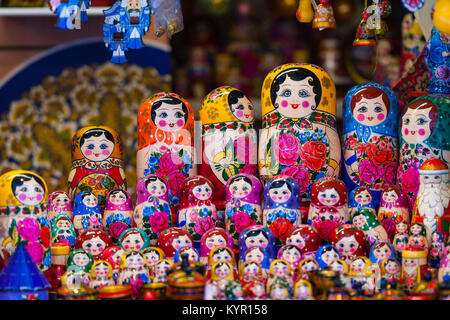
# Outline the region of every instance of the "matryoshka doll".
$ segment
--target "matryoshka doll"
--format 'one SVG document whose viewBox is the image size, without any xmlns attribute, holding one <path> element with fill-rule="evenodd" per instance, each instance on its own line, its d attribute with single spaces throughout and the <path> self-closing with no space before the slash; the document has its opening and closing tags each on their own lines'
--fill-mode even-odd
<svg viewBox="0 0 450 320">
<path fill-rule="evenodd" d="M 349 195 L 348 200 L 349 215 L 352 216 L 360 210 L 363 209 L 368 209 L 376 213 L 375 207 L 373 203 L 373 199 L 372 195 L 370 191 L 367 187 L 361 186 L 363 187 L 358 187 L 351 191 Z"/>
<path fill-rule="evenodd" d="M 264 195 L 263 225 L 271 230 L 275 237 L 277 245 L 282 245 L 286 242 L 286 237 L 293 228 L 301 223 L 300 200 L 300 193 L 298 183 L 291 177 L 282 175 L 269 179 L 265 185 Z"/>
<path fill-rule="evenodd" d="M 183 181 L 189 176 L 196 174 L 196 168 L 194 158 L 194 112 L 189 102 L 175 93 L 160 92 L 147 99 L 141 106 L 138 113 L 138 141 L 137 164 L 137 181 L 141 180 L 145 176 L 152 174 L 156 174 L 162 177 L 168 182 L 169 188 L 168 198 L 173 220 L 175 220 L 178 209 L 180 186 Z"/>
<path fill-rule="evenodd" d="M 389 186 L 382 191 L 381 198 L 381 202 L 378 211 L 378 218 L 387 232 L 391 240 L 395 234 L 396 226 L 397 224 L 402 221 L 409 223 L 410 219 L 409 212 L 409 205 L 406 197 L 399 187 L 395 186 Z"/>
<path fill-rule="evenodd" d="M 255 279 L 243 287 L 244 295 L 247 299 L 254 300 L 262 300 L 266 299 L 266 291 L 265 287 L 266 287 L 263 281 L 256 279 Z"/>
<path fill-rule="evenodd" d="M 74 209 L 72 219 L 75 230 L 78 236 L 82 231 L 92 229 L 103 229 L 102 218 L 98 200 L 94 193 L 87 191 L 82 191 L 76 195 L 74 202 Z"/>
<path fill-rule="evenodd" d="M 401 281 L 401 263 L 395 258 L 386 258 L 381 262 L 380 267 L 380 273 L 381 279 L 385 279 L 389 282 L 395 281 L 396 283 L 400 283 Z"/>
<path fill-rule="evenodd" d="M 426 251 L 428 252 L 429 245 L 428 240 L 426 227 L 421 223 L 413 223 L 410 227 L 409 229 L 408 240 L 407 246 L 420 247 Z"/>
<path fill-rule="evenodd" d="M 218 210 L 225 210 L 225 197 L 227 181 L 233 176 L 239 173 L 257 174 L 257 133 L 254 122 L 254 108 L 251 102 L 241 90 L 227 86 L 222 86 L 211 91 L 204 99 L 199 111 L 199 118 L 202 124 L 202 160 L 199 170 L 199 174 L 206 177 L 214 184 L 214 203 Z"/>
<path fill-rule="evenodd" d="M 313 288 L 311 283 L 307 280 L 301 279 L 294 284 L 293 295 L 293 299 L 296 300 L 314 300 L 313 292 Z"/>
<path fill-rule="evenodd" d="M 398 100 L 392 90 L 388 87 L 374 82 L 354 86 L 346 95 L 343 102 L 344 122 L 342 145 L 344 161 L 343 172 L 343 180 L 350 191 L 359 186 L 366 186 L 371 192 L 375 206 L 379 205 L 382 190 L 388 186 L 395 184 L 398 164 L 398 129 L 399 105 Z"/>
<path fill-rule="evenodd" d="M 286 239 L 286 244 L 291 245 L 296 245 L 301 251 L 303 255 L 303 258 L 312 257 L 314 259 L 315 253 L 321 244 L 321 240 L 317 231 L 313 226 L 307 225 L 302 224 L 295 227 L 289 234 Z"/>
<path fill-rule="evenodd" d="M 405 192 L 408 197 L 410 205 L 410 209 L 413 209 L 416 198 L 419 188 L 419 170 L 421 165 L 430 158 L 437 158 L 443 160 L 448 166 L 450 159 L 450 140 L 448 139 L 450 127 L 450 97 L 435 94 L 437 95 L 424 95 L 410 102 L 403 110 L 400 125 L 400 146 L 399 165 L 397 177 L 397 185 Z"/>
<path fill-rule="evenodd" d="M 444 237 L 442 233 L 438 231 L 436 231 L 431 234 L 431 239 L 428 262 L 430 268 L 439 268 L 440 261 L 444 250 Z"/>
<path fill-rule="evenodd" d="M 269 272 L 270 266 L 271 263 L 273 259 L 269 256 L 268 251 L 264 248 L 260 246 L 255 246 L 247 249 L 245 253 L 243 255 L 243 263 L 250 261 L 252 261 L 256 262 L 261 266 L 263 275 L 265 277 L 267 277 Z"/>
<path fill-rule="evenodd" d="M 223 228 L 216 227 L 209 230 L 202 235 L 200 246 L 200 263 L 207 264 L 210 251 L 214 248 L 218 246 L 226 246 L 232 250 L 233 250 L 233 239 L 231 235 Z"/>
<path fill-rule="evenodd" d="M 268 294 L 271 300 L 286 300 L 290 299 L 290 291 L 292 291 L 292 285 L 291 285 L 285 281 L 278 278 L 273 282 L 272 282 L 269 288 L 268 289 Z"/>
<path fill-rule="evenodd" d="M 92 265 L 91 272 L 91 276 L 90 287 L 97 290 L 98 289 L 106 286 L 110 286 L 115 284 L 112 274 L 112 267 L 110 263 L 104 260 L 98 260 Z"/>
<path fill-rule="evenodd" d="M 130 285 L 133 290 L 133 295 L 135 296 L 139 294 L 139 290 L 142 285 L 148 283 L 150 279 L 149 276 L 148 270 L 145 266 L 145 258 L 142 252 L 134 250 L 128 250 L 121 256 L 120 260 L 119 273 L 117 281 L 117 284 L 122 285 Z"/>
<path fill-rule="evenodd" d="M 258 157 L 259 161 L 260 175 L 264 181 L 277 175 L 289 173 L 293 176 L 302 176 L 299 182 L 300 191 L 303 199 L 309 199 L 309 186 L 323 176 L 339 177 L 341 156 L 339 136 L 336 130 L 336 90 L 333 80 L 326 71 L 315 65 L 303 63 L 292 63 L 282 65 L 272 70 L 266 77 L 263 84 L 261 93 L 262 109 L 262 131 L 260 136 Z"/>
<path fill-rule="evenodd" d="M 165 258 L 165 256 L 164 252 L 161 248 L 153 246 L 142 250 L 146 259 L 146 265 L 149 270 L 150 276 L 154 275 L 155 270 L 154 269 L 155 266 L 158 261 Z"/>
<path fill-rule="evenodd" d="M 1 249 L 6 249 L 10 256 L 18 244 L 23 243 L 26 249 L 36 263 L 40 270 L 44 271 L 50 267 L 51 263 L 51 238 L 50 223 L 47 216 L 47 186 L 43 178 L 32 172 L 23 170 L 14 170 L 5 173 L 0 176 L 0 237 Z M 13 246 L 7 246 L 8 243 Z"/>
<path fill-rule="evenodd" d="M 302 258 L 302 253 L 300 249 L 296 246 L 294 245 L 283 245 L 279 250 L 277 255 L 277 259 L 281 259 L 288 262 L 290 264 L 291 270 L 291 276 L 295 282 L 296 273 L 297 273 L 298 266 Z"/>
<path fill-rule="evenodd" d="M 227 282 L 236 279 L 236 274 L 232 264 L 226 261 L 219 261 L 214 264 L 211 269 L 210 280 L 216 282 L 218 285 L 219 289 L 223 292 L 224 289 Z"/>
<path fill-rule="evenodd" d="M 225 221 L 227 230 L 232 236 L 234 240 L 234 245 L 237 246 L 240 233 L 249 226 L 262 223 L 261 195 L 262 187 L 261 182 L 255 176 L 248 174 L 240 173 L 230 178 L 227 183 L 226 188 L 226 198 Z"/>
<path fill-rule="evenodd" d="M 90 276 L 91 268 L 94 262 L 92 255 L 84 249 L 74 249 L 69 255 L 67 263 L 66 272 L 66 276 L 65 278 L 67 283 L 60 283 L 63 285 L 69 285 L 69 284 L 78 286 L 82 284 L 88 286 L 90 282 Z"/>
<path fill-rule="evenodd" d="M 267 280 L 266 290 L 269 291 L 270 287 L 273 283 L 279 279 L 281 279 L 288 283 L 289 287 L 293 287 L 294 280 L 293 280 L 291 267 L 289 262 L 286 261 L 282 259 L 276 259 L 272 261 L 269 272 L 269 276 Z"/>
<path fill-rule="evenodd" d="M 182 261 L 182 256 L 183 254 L 187 254 L 187 260 L 190 262 L 200 262 L 200 255 L 199 253 L 194 247 L 190 246 L 186 246 L 177 250 L 174 257 L 174 264 L 179 263 Z"/>
<path fill-rule="evenodd" d="M 389 241 L 389 237 L 386 231 L 378 219 L 376 215 L 372 210 L 368 209 L 362 209 L 352 216 L 352 224 L 359 229 L 363 231 L 366 237 L 366 241 L 371 245 L 378 241 Z"/>
<path fill-rule="evenodd" d="M 120 189 L 114 189 L 107 194 L 106 200 L 106 204 L 105 209 L 103 212 L 103 223 L 104 229 L 111 237 L 114 242 L 118 242 L 117 241 L 121 233 L 127 229 L 133 227 L 133 207 L 130 194 L 126 190 Z"/>
<path fill-rule="evenodd" d="M 382 241 L 375 243 L 371 248 L 369 253 L 369 257 L 370 261 L 374 264 L 380 265 L 383 260 L 390 258 L 396 259 L 396 254 L 393 245 L 389 242 L 383 241 Z"/>
<path fill-rule="evenodd" d="M 213 195 L 213 187 L 211 182 L 207 179 L 201 176 L 193 176 L 186 179 L 182 184 L 180 188 L 180 204 L 178 214 L 178 226 L 190 232 L 195 243 L 199 248 L 201 237 L 204 233 L 216 226 L 217 218 L 217 213 L 215 205 L 212 201 Z"/>
<path fill-rule="evenodd" d="M 265 249 L 268 253 L 270 258 L 275 258 L 275 238 L 272 232 L 269 228 L 257 225 L 255 225 L 246 229 L 240 234 L 239 241 L 239 262 L 241 263 L 244 259 L 244 255 L 247 250 L 252 247 L 259 246 Z"/>
<path fill-rule="evenodd" d="M 51 226 L 51 231 L 52 239 L 51 237 L 52 244 L 59 243 L 68 244 L 72 249 L 75 245 L 76 239 L 76 233 L 70 217 L 63 213 L 59 213 L 53 220 Z"/>
<path fill-rule="evenodd" d="M 318 264 L 320 269 L 324 269 L 328 267 L 331 262 L 338 259 L 342 259 L 339 249 L 332 245 L 327 244 L 329 245 L 324 245 L 319 248 L 316 252 L 315 260 Z"/>
<path fill-rule="evenodd" d="M 134 212 L 134 221 L 137 227 L 145 232 L 148 236 L 152 245 L 155 245 L 159 234 L 166 229 L 172 226 L 172 216 L 168 201 L 168 189 L 167 182 L 162 178 L 154 174 L 151 174 L 140 180 L 137 185 L 137 191 L 138 195 L 145 193 L 149 196 L 145 200 L 137 205 Z"/>
<path fill-rule="evenodd" d="M 123 233 L 119 236 L 118 245 L 127 251 L 130 250 L 140 251 L 145 249 L 150 246 L 150 242 L 149 238 L 146 233 L 142 230 L 138 228 L 129 228 L 122 232 Z"/>
<path fill-rule="evenodd" d="M 157 246 L 162 249 L 164 253 L 166 258 L 173 261 L 176 251 L 182 247 L 187 246 L 193 246 L 194 242 L 192 237 L 189 232 L 184 229 L 176 227 L 171 227 L 161 232 L 158 238 Z"/>
<path fill-rule="evenodd" d="M 329 177 L 325 177 L 313 183 L 311 190 L 311 201 L 308 216 L 308 224 L 312 225 L 318 232 L 321 239 L 324 240 L 329 240 L 333 229 L 346 223 L 350 220 L 348 213 L 348 196 L 347 189 L 344 183 L 337 178 Z"/>
<path fill-rule="evenodd" d="M 61 213 L 65 214 L 71 218 L 73 211 L 73 204 L 69 195 L 69 194 L 63 191 L 56 191 L 49 194 L 48 200 L 48 216 L 51 221 L 55 218 Z"/>
<path fill-rule="evenodd" d="M 364 233 L 360 230 L 354 226 L 349 224 L 345 224 L 334 229 L 331 235 L 331 244 L 335 246 L 339 251 L 343 260 L 348 264 L 350 264 L 356 256 L 365 255 L 366 250 L 365 237 Z"/>
<path fill-rule="evenodd" d="M 107 261 L 112 267 L 112 274 L 114 281 L 116 281 L 119 273 L 120 258 L 125 251 L 124 249 L 119 246 L 115 245 L 116 246 L 110 246 L 106 248 L 103 252 L 102 257 L 102 259 Z"/>
<path fill-rule="evenodd" d="M 154 283 L 167 283 L 167 278 L 169 269 L 175 264 L 170 260 L 168 259 L 163 258 L 165 259 L 161 259 L 155 264 L 154 269 L 154 275 L 152 281 Z"/>
<path fill-rule="evenodd" d="M 301 261 L 300 261 L 297 272 L 297 279 L 301 279 L 308 280 L 309 278 L 308 272 L 319 270 L 319 265 L 315 259 L 311 257 L 307 258 L 306 258 Z"/>
<path fill-rule="evenodd" d="M 401 252 L 407 247 L 409 234 L 409 225 L 408 223 L 403 221 L 404 222 L 399 222 L 396 226 L 396 232 L 392 241 L 397 257 L 401 262 Z"/>
<path fill-rule="evenodd" d="M 258 262 L 249 260 L 248 260 L 246 261 L 240 265 L 239 272 L 239 278 L 242 285 L 243 286 L 247 285 L 247 284 L 256 279 L 261 281 L 264 282 L 268 275 L 264 275 L 263 270 L 261 266 Z"/>
<path fill-rule="evenodd" d="M 361 288 L 368 295 L 374 294 L 376 286 L 375 277 L 373 270 L 371 261 L 367 257 L 363 256 L 357 256 L 352 261 L 349 266 L 348 278 L 350 282 L 350 286 L 353 290 L 357 288 L 357 284 L 361 284 Z"/>
<path fill-rule="evenodd" d="M 123 150 L 121 140 L 119 134 L 111 128 L 104 126 L 89 126 L 78 130 L 75 134 L 72 141 L 72 164 L 68 179 L 69 193 L 72 199 L 82 191 L 87 191 L 91 192 L 98 198 L 99 206 L 103 210 L 108 192 L 114 189 L 119 188 L 126 189 L 126 180 L 123 162 Z"/>
<path fill-rule="evenodd" d="M 101 230 L 95 229 L 91 229 L 93 230 L 88 230 L 84 231 L 78 236 L 76 244 L 76 248 L 81 248 L 89 252 L 92 256 L 94 260 L 99 260 L 103 258 L 102 254 L 107 247 L 111 245 L 111 239 L 109 235 L 105 232 Z"/>
<path fill-rule="evenodd" d="M 421 247 L 409 247 L 402 252 L 402 264 L 401 277 L 405 290 L 409 291 L 413 290 L 416 286 L 418 284 L 423 280 L 424 274 L 428 272 L 427 259 L 427 251 L 422 249 Z"/>
<path fill-rule="evenodd" d="M 230 263 L 233 265 L 233 269 L 237 277 L 237 272 L 236 261 L 235 256 L 233 250 L 228 247 L 224 246 L 217 246 L 210 251 L 208 259 L 208 263 L 206 269 L 206 278 L 210 278 L 211 273 L 211 269 L 213 265 L 220 261 L 225 261 Z"/>
</svg>

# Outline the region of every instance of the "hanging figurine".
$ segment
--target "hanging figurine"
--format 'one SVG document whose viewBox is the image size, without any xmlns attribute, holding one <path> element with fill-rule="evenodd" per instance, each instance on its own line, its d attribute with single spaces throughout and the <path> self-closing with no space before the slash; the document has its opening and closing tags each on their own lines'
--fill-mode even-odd
<svg viewBox="0 0 450 320">
<path fill-rule="evenodd" d="M 114 242 L 118 242 L 117 241 L 121 233 L 134 225 L 133 218 L 133 207 L 130 194 L 126 190 L 120 189 L 114 189 L 107 194 L 106 200 L 106 204 L 105 209 L 103 213 L 103 223 L 104 229 L 111 237 Z"/>
<path fill-rule="evenodd" d="M 70 246 L 70 248 L 74 248 L 76 241 L 76 232 L 71 219 L 65 213 L 59 213 L 53 220 L 51 227 L 51 233 L 52 239 L 51 237 L 52 244 L 60 243 L 62 244 L 66 244 Z"/>
<path fill-rule="evenodd" d="M 336 23 L 333 12 L 333 9 L 328 0 L 320 0 L 320 2 L 317 6 L 312 24 L 312 28 L 314 29 L 318 29 L 321 31 L 325 29 L 331 29 L 336 27 Z"/>
<path fill-rule="evenodd" d="M 73 209 L 73 204 L 70 198 L 69 194 L 63 191 L 56 191 L 49 194 L 48 200 L 48 217 L 50 221 L 57 217 L 60 213 L 64 213 L 70 218 L 72 217 Z"/>
<path fill-rule="evenodd" d="M 181 10 L 180 0 L 152 0 L 151 3 L 152 14 L 154 19 L 155 29 L 154 33 L 157 38 L 160 38 L 165 32 L 169 39 L 175 34 L 183 30 L 184 28 L 182 11 Z"/>
<path fill-rule="evenodd" d="M 74 202 L 74 209 L 72 218 L 74 227 L 78 236 L 83 230 L 96 229 L 103 229 L 101 214 L 97 198 L 92 192 L 88 191 L 82 191 L 76 195 Z"/>
<path fill-rule="evenodd" d="M 66 30 L 81 29 L 81 22 L 87 21 L 87 10 L 91 4 L 91 0 L 78 0 L 56 1 L 50 1 L 50 7 L 53 12 L 58 16 L 57 28 Z"/>
<path fill-rule="evenodd" d="M 126 59 L 125 53 L 128 49 L 130 41 L 130 34 L 129 29 L 123 29 L 120 18 L 121 0 L 117 0 L 111 7 L 103 11 L 105 18 L 103 26 L 103 38 L 105 45 L 109 50 L 113 52 L 110 61 L 118 64 L 127 62 L 127 57 Z"/>
<path fill-rule="evenodd" d="M 391 240 L 395 236 L 396 226 L 399 222 L 405 221 L 407 223 L 410 223 L 409 205 L 406 197 L 400 188 L 396 186 L 391 186 L 384 189 L 381 195 L 381 202 L 378 211 L 378 218 L 387 232 Z"/>
<path fill-rule="evenodd" d="M 219 211 L 225 209 L 225 197 L 227 180 L 239 173 L 257 174 L 257 134 L 254 122 L 255 111 L 253 105 L 243 92 L 233 87 L 222 86 L 210 92 L 203 100 L 199 113 L 199 117 L 202 124 L 202 161 L 198 172 L 213 183 L 215 196 L 214 203 Z"/>
<path fill-rule="evenodd" d="M 299 3 L 296 13 L 296 17 L 299 22 L 304 23 L 309 23 L 313 20 L 314 16 L 314 12 L 312 8 L 312 4 L 311 0 L 300 0 Z"/>
<path fill-rule="evenodd" d="M 386 0 L 373 0 L 373 3 L 364 10 L 362 14 L 362 19 L 358 27 L 355 41 L 353 43 L 354 46 L 375 46 L 377 40 L 384 38 L 384 37 L 387 32 L 387 24 L 383 19 L 387 18 L 390 14 L 392 10 L 390 2 Z"/>
<path fill-rule="evenodd" d="M 372 195 L 369 189 L 363 186 L 364 187 L 358 187 L 352 190 L 349 195 L 348 205 L 349 209 L 349 215 L 352 216 L 360 210 L 363 209 L 367 209 L 372 210 L 374 214 L 376 213 Z"/>
<path fill-rule="evenodd" d="M 147 32 L 150 25 L 150 9 L 147 0 L 120 0 L 121 2 L 119 12 L 120 18 L 120 22 L 122 30 L 126 30 L 129 34 L 129 39 L 128 48 L 133 49 L 139 49 L 143 47 L 143 45 L 141 37 Z"/>
</svg>

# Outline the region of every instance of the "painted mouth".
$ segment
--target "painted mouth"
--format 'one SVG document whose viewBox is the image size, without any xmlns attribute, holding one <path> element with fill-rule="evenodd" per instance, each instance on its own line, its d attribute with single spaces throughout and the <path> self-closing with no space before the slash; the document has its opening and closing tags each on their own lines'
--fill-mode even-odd
<svg viewBox="0 0 450 320">
<path fill-rule="evenodd" d="M 371 121 L 375 118 L 373 117 L 367 117 L 368 120 Z"/>
<path fill-rule="evenodd" d="M 176 125 L 174 123 L 170 123 L 169 126 L 170 127 L 172 128 Z"/>
<path fill-rule="evenodd" d="M 297 109 L 300 105 L 301 104 L 291 104 L 291 106 L 293 109 Z"/>
<path fill-rule="evenodd" d="M 416 132 L 417 131 L 410 131 L 411 135 L 414 135 Z"/>
</svg>

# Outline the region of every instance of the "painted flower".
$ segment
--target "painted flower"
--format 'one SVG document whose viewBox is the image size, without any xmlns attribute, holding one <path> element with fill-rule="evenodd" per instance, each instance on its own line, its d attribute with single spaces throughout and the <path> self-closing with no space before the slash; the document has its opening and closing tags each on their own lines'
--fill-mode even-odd
<svg viewBox="0 0 450 320">
<path fill-rule="evenodd" d="M 283 134 L 275 139 L 274 144 L 274 148 L 275 156 L 278 160 L 280 164 L 289 166 L 295 164 L 298 158 L 300 147 L 299 142 L 297 138 L 291 135 L 287 134 Z"/>
<path fill-rule="evenodd" d="M 301 193 L 306 192 L 310 184 L 309 174 L 307 170 L 304 166 L 300 165 L 295 165 L 289 167 L 282 170 L 280 174 L 290 176 L 296 180 L 300 188 Z"/>
<path fill-rule="evenodd" d="M 371 184 L 372 183 L 377 179 L 378 175 L 378 168 L 371 161 L 367 159 L 363 159 L 360 163 L 359 168 L 359 172 L 360 180 L 367 183 Z"/>
<path fill-rule="evenodd" d="M 193 212 L 189 214 L 188 223 L 196 223 L 196 222 L 199 218 L 199 213 L 196 211 Z"/>
<path fill-rule="evenodd" d="M 273 233 L 275 237 L 276 238 L 285 241 L 288 235 L 291 231 L 293 227 L 292 223 L 287 219 L 283 219 L 279 218 L 272 223 L 269 228 Z"/>
<path fill-rule="evenodd" d="M 196 233 L 201 235 L 208 231 L 209 230 L 215 227 L 215 225 L 214 220 L 210 217 L 203 217 L 198 220 L 195 225 L 194 230 Z"/>
<path fill-rule="evenodd" d="M 27 244 L 25 248 L 32 258 L 35 263 L 39 266 L 43 263 L 44 250 L 42 246 L 39 242 L 31 242 Z"/>
<path fill-rule="evenodd" d="M 50 245 L 51 237 L 49 228 L 47 226 L 43 226 L 40 232 L 40 239 L 42 244 L 46 249 L 50 247 Z"/>
<path fill-rule="evenodd" d="M 436 78 L 442 81 L 447 81 L 450 77 L 450 72 L 449 68 L 444 65 L 441 65 L 437 67 L 435 71 Z"/>
<path fill-rule="evenodd" d="M 130 227 L 126 224 L 122 222 L 113 222 L 109 227 L 109 232 L 110 236 L 114 238 L 114 239 L 118 239 L 123 231 L 124 231 Z"/>
<path fill-rule="evenodd" d="M 333 220 L 329 219 L 328 219 L 321 221 L 313 222 L 312 226 L 316 229 L 318 233 L 320 238 L 325 241 L 330 241 L 331 239 L 331 235 L 335 228 L 339 226 L 337 222 Z"/>
<path fill-rule="evenodd" d="M 402 187 L 405 191 L 410 192 L 415 192 L 417 191 L 419 186 L 420 176 L 418 170 L 417 170 L 413 168 L 408 168 L 403 174 L 401 180 L 402 178 Z"/>
<path fill-rule="evenodd" d="M 250 217 L 246 212 L 238 211 L 237 213 L 233 215 L 232 219 L 234 223 L 236 232 L 240 234 L 242 231 L 251 226 L 255 224 L 256 222 L 250 218 Z"/>
<path fill-rule="evenodd" d="M 155 233 L 159 233 L 163 231 L 169 227 L 168 222 L 168 218 L 166 213 L 158 211 L 155 211 L 149 218 L 149 223 L 153 232 Z"/>
<path fill-rule="evenodd" d="M 159 160 L 159 167 L 158 174 L 164 176 L 168 176 L 172 173 L 180 169 L 182 169 L 183 165 L 181 158 L 179 160 L 175 157 L 179 157 L 180 156 L 173 156 L 170 152 L 166 152 Z"/>
<path fill-rule="evenodd" d="M 253 175 L 257 175 L 257 168 L 256 164 L 245 164 L 239 171 L 239 173 L 244 173 Z"/>
<path fill-rule="evenodd" d="M 171 194 L 179 194 L 179 188 L 182 183 L 186 178 L 186 177 L 183 173 L 179 172 L 175 172 L 175 173 L 170 174 L 168 178 L 168 186 Z"/>
<path fill-rule="evenodd" d="M 396 228 L 396 224 L 394 220 L 395 219 L 389 218 L 382 220 L 382 224 L 387 233 L 391 236 L 393 236 L 395 233 Z"/>
<path fill-rule="evenodd" d="M 395 185 L 397 167 L 397 163 L 392 161 L 393 162 L 388 163 L 384 168 L 384 175 L 383 179 L 387 185 Z"/>
<path fill-rule="evenodd" d="M 380 150 L 376 145 L 372 143 L 368 143 L 366 146 L 366 150 L 365 150 L 370 160 L 372 160 L 375 165 L 379 165 L 380 166 L 384 165 L 388 163 L 393 160 L 392 159 L 394 154 L 393 151 L 389 150 Z"/>
<path fill-rule="evenodd" d="M 240 137 L 234 141 L 235 157 L 237 160 L 239 164 L 255 163 L 255 159 L 250 158 L 254 158 L 255 154 L 250 151 L 253 151 L 254 147 L 253 141 L 248 137 L 244 137 L 242 136 Z"/>
<path fill-rule="evenodd" d="M 32 242 L 38 240 L 39 236 L 40 229 L 38 221 L 34 218 L 26 218 L 18 222 L 17 229 L 19 234 L 24 240 Z"/>
<path fill-rule="evenodd" d="M 300 156 L 303 162 L 309 169 L 314 170 L 319 170 L 326 164 L 326 160 L 327 148 L 325 144 L 321 142 L 317 141 L 309 141 L 302 145 Z"/>
</svg>

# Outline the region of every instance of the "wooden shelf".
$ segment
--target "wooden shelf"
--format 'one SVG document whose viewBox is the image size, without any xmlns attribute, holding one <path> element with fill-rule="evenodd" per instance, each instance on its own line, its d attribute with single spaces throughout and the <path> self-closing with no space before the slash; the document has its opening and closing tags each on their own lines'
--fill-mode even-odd
<svg viewBox="0 0 450 320">
<path fill-rule="evenodd" d="M 28 16 L 26 17 L 34 16 L 39 17 L 52 16 L 56 15 L 51 11 L 49 7 L 37 7 L 33 8 L 33 7 L 26 8 L 18 7 L 5 8 L 1 7 L 0 10 L 0 17 L 21 17 Z M 99 16 L 103 15 L 103 11 L 109 7 L 90 7 L 87 11 L 88 16 Z"/>
</svg>

